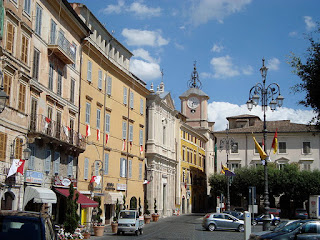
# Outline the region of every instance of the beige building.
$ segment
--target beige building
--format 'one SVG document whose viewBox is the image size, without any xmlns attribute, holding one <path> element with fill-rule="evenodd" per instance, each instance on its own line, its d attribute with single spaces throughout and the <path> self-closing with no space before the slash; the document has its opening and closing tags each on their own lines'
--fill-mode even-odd
<svg viewBox="0 0 320 240">
<path fill-rule="evenodd" d="M 81 107 L 80 126 L 80 132 L 87 143 L 86 151 L 79 156 L 78 181 L 78 190 L 82 193 L 92 197 L 96 200 L 101 199 L 102 217 L 105 223 L 110 223 L 114 215 L 115 205 L 118 199 L 120 204 L 124 204 L 123 199 L 127 199 L 125 204 L 127 208 L 138 209 L 139 198 L 142 204 L 144 197 L 143 190 L 143 185 L 145 166 L 144 155 L 146 120 L 146 97 L 149 93 L 145 86 L 146 84 L 135 76 L 129 71 L 129 65 L 132 53 L 117 40 L 108 31 L 90 11 L 84 4 L 72 4 L 73 7 L 80 17 L 90 29 L 92 33 L 82 46 L 82 58 L 80 103 Z M 83 208 L 81 223 L 89 222 L 93 213 Z M 93 176 L 101 177 L 101 181 L 90 183 Z"/>
</svg>

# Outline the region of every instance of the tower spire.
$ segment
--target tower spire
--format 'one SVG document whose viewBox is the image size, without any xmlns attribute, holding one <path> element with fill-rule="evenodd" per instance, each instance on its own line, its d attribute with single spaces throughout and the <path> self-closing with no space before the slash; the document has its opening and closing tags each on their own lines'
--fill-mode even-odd
<svg viewBox="0 0 320 240">
<path fill-rule="evenodd" d="M 191 88 L 195 88 L 200 89 L 202 88 L 202 84 L 200 80 L 199 81 L 199 77 L 196 66 L 196 61 L 194 61 L 194 69 L 191 75 L 191 79 L 188 82 L 188 87 Z"/>
</svg>

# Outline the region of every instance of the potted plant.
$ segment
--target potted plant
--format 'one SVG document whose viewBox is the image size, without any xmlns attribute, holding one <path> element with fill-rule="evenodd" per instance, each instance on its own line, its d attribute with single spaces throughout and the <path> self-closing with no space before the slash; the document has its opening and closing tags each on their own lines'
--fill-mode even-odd
<svg viewBox="0 0 320 240">
<path fill-rule="evenodd" d="M 118 231 L 118 218 L 120 210 L 120 206 L 119 201 L 117 198 L 115 213 L 115 216 L 113 218 L 113 222 L 111 224 L 112 229 L 112 233 L 117 233 Z"/>
<path fill-rule="evenodd" d="M 84 229 L 83 231 L 82 229 L 82 234 L 85 240 L 86 239 L 90 239 L 91 234 L 90 233 L 88 229 Z"/>
<path fill-rule="evenodd" d="M 145 224 L 149 224 L 151 220 L 150 211 L 148 209 L 148 201 L 145 197 L 145 201 L 143 202 L 145 202 L 144 206 L 145 204 L 144 209 L 144 220 Z"/>
<path fill-rule="evenodd" d="M 96 215 L 93 216 L 94 226 L 93 225 L 94 235 L 97 236 L 103 236 L 104 232 L 104 224 L 102 224 L 102 218 L 101 220 L 102 211 L 101 206 L 101 198 L 99 197 L 97 198 L 98 204 L 98 206 L 96 211 Z"/>
<path fill-rule="evenodd" d="M 156 203 L 156 197 L 154 200 L 154 213 L 152 215 L 152 220 L 155 222 L 157 222 L 159 218 L 159 216 Z"/>
</svg>

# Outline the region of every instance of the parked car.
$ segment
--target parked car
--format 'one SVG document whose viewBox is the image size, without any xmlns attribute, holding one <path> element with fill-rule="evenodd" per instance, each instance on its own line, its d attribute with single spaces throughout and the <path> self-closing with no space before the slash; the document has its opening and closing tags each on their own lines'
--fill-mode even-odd
<svg viewBox="0 0 320 240">
<path fill-rule="evenodd" d="M 138 235 L 140 233 L 142 236 L 143 232 L 144 220 L 139 218 L 139 213 L 135 210 L 121 210 L 119 214 L 118 221 L 118 227 L 117 234 L 128 232 L 135 233 L 135 235 Z"/>
<path fill-rule="evenodd" d="M 242 212 L 234 211 L 225 211 L 222 213 L 226 213 L 231 215 L 239 219 L 239 216 L 243 214 Z"/>
<path fill-rule="evenodd" d="M 308 218 L 308 214 L 307 210 L 306 210 L 302 208 L 297 208 L 294 213 L 294 218 L 297 219 L 306 219 Z"/>
<path fill-rule="evenodd" d="M 309 239 L 303 237 L 307 237 L 308 234 L 313 234 L 315 233 L 310 233 L 308 229 L 315 225 L 319 226 L 320 222 L 316 220 L 312 220 L 308 219 L 306 220 L 298 220 L 291 223 L 282 228 L 280 231 L 268 233 L 262 235 L 257 237 L 256 239 L 259 240 L 271 239 L 274 240 L 282 240 L 305 239 Z M 310 238 L 313 239 L 319 239 L 317 238 Z"/>
<path fill-rule="evenodd" d="M 19 211 L 5 210 L 0 210 L 0 239 L 21 240 L 56 240 L 57 236 L 54 230 L 51 220 L 50 216 L 47 214 L 36 212 Z"/>
<path fill-rule="evenodd" d="M 206 230 L 213 231 L 217 229 L 231 229 L 236 230 L 240 232 L 244 231 L 244 221 L 237 218 L 229 214 L 225 213 L 207 213 L 203 218 L 202 225 Z"/>
<path fill-rule="evenodd" d="M 262 215 L 259 215 L 252 220 L 252 225 L 254 226 L 258 224 L 258 223 L 262 223 L 263 221 L 263 219 L 265 215 L 264 214 L 260 214 Z M 270 214 L 271 219 L 271 223 L 272 225 L 277 226 L 280 222 L 280 218 L 275 216 L 272 214 Z"/>
<path fill-rule="evenodd" d="M 274 215 L 275 216 L 280 217 L 281 209 L 274 208 L 270 208 L 269 211 L 269 213 Z"/>
</svg>

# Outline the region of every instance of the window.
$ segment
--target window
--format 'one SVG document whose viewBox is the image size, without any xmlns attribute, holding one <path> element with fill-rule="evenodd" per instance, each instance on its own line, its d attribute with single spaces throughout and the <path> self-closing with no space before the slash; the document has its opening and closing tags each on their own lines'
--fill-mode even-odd
<svg viewBox="0 0 320 240">
<path fill-rule="evenodd" d="M 69 177 L 72 177 L 73 175 L 73 157 L 72 156 L 68 156 L 68 166 L 67 173 Z"/>
<path fill-rule="evenodd" d="M 194 150 L 194 163 L 196 166 L 197 162 L 196 152 Z"/>
<path fill-rule="evenodd" d="M 144 111 L 144 103 L 143 99 L 140 99 L 140 114 L 143 115 Z"/>
<path fill-rule="evenodd" d="M 233 145 L 231 147 L 231 153 L 238 153 L 238 143 L 237 142 L 233 143 Z"/>
<path fill-rule="evenodd" d="M 139 180 L 142 180 L 142 173 L 143 169 L 142 168 L 142 164 L 143 163 L 139 162 Z"/>
<path fill-rule="evenodd" d="M 130 108 L 133 109 L 134 107 L 134 94 L 131 90 L 130 92 Z"/>
<path fill-rule="evenodd" d="M 16 138 L 15 143 L 15 155 L 14 155 L 16 159 L 22 159 L 22 151 L 23 139 L 19 138 Z"/>
<path fill-rule="evenodd" d="M 95 161 L 94 166 L 94 174 L 95 176 L 99 176 L 99 164 L 100 166 L 99 161 Z"/>
<path fill-rule="evenodd" d="M 46 173 L 50 172 L 51 162 L 51 151 L 52 150 L 48 149 L 47 148 L 46 153 L 45 165 L 44 168 L 45 172 L 48 172 Z"/>
<path fill-rule="evenodd" d="M 90 116 L 91 108 L 91 104 L 87 102 L 86 105 L 86 115 L 85 120 L 86 124 L 90 124 Z"/>
<path fill-rule="evenodd" d="M 24 35 L 22 35 L 22 39 L 21 52 L 21 61 L 26 64 L 28 63 L 28 55 L 29 39 Z"/>
<path fill-rule="evenodd" d="M 57 87 L 57 93 L 60 97 L 62 94 L 62 78 L 63 74 L 61 70 L 58 70 L 58 74 Z"/>
<path fill-rule="evenodd" d="M 36 10 L 36 16 L 35 31 L 36 34 L 41 35 L 42 21 L 42 9 L 37 3 Z"/>
<path fill-rule="evenodd" d="M 96 123 L 97 125 L 96 124 L 97 129 L 100 129 L 100 125 L 101 111 L 100 109 L 97 109 Z"/>
<path fill-rule="evenodd" d="M 310 171 L 311 169 L 311 163 L 303 162 L 300 164 L 300 169 L 303 170 Z"/>
<path fill-rule="evenodd" d="M 30 16 L 31 2 L 31 0 L 24 0 L 24 12 L 28 15 Z"/>
<path fill-rule="evenodd" d="M 26 86 L 24 84 L 20 83 L 19 90 L 18 106 L 18 110 L 22 112 L 25 112 L 25 106 L 26 90 Z"/>
<path fill-rule="evenodd" d="M 126 166 L 126 159 L 124 158 L 120 158 L 120 177 L 126 177 L 126 169 L 127 171 Z"/>
<path fill-rule="evenodd" d="M 49 65 L 49 79 L 48 88 L 51 90 L 53 90 L 53 84 L 54 70 L 54 66 L 51 62 Z"/>
<path fill-rule="evenodd" d="M 310 142 L 303 142 L 303 154 L 310 154 L 311 153 L 311 149 Z"/>
<path fill-rule="evenodd" d="M 126 106 L 127 102 L 127 88 L 125 87 L 123 87 L 123 104 L 125 104 Z"/>
<path fill-rule="evenodd" d="M 40 51 L 36 49 L 34 49 L 33 62 L 33 78 L 36 80 L 38 80 L 39 76 L 39 69 L 40 55 Z"/>
<path fill-rule="evenodd" d="M 92 80 L 92 62 L 90 61 L 88 61 L 87 68 L 87 79 L 90 83 Z"/>
<path fill-rule="evenodd" d="M 123 122 L 122 125 L 122 139 L 126 139 L 127 133 L 127 122 Z"/>
<path fill-rule="evenodd" d="M 51 45 L 55 45 L 56 43 L 56 29 L 57 25 L 54 21 L 54 20 L 51 19 L 51 23 L 50 36 L 50 43 Z"/>
<path fill-rule="evenodd" d="M 75 97 L 75 80 L 73 79 L 71 79 L 70 92 L 70 102 L 73 103 L 74 103 Z"/>
<path fill-rule="evenodd" d="M 60 139 L 61 127 L 61 112 L 57 112 L 56 123 L 56 136 L 59 140 Z"/>
<path fill-rule="evenodd" d="M 128 171 L 128 177 L 131 178 L 132 178 L 132 160 L 128 160 L 128 166 L 129 164 Z"/>
<path fill-rule="evenodd" d="M 89 171 L 89 159 L 87 158 L 85 158 L 84 163 L 84 178 L 85 180 L 88 179 Z"/>
<path fill-rule="evenodd" d="M 11 53 L 13 53 L 14 45 L 15 29 L 14 25 L 10 22 L 7 22 L 7 27 L 6 44 L 6 50 Z"/>
<path fill-rule="evenodd" d="M 7 135 L 4 133 L 0 132 L 0 161 L 5 161 L 6 159 L 6 151 L 7 139 Z"/>
<path fill-rule="evenodd" d="M 232 163 L 230 164 L 229 164 L 231 172 L 232 171 L 233 171 L 241 166 L 240 165 L 239 163 Z"/>
<path fill-rule="evenodd" d="M 70 132 L 69 140 L 72 145 L 73 141 L 74 129 L 74 119 L 71 118 L 70 121 L 70 126 L 69 124 L 70 129 L 69 133 Z"/>
<path fill-rule="evenodd" d="M 132 142 L 133 140 L 133 125 L 129 125 L 129 141 Z"/>
<path fill-rule="evenodd" d="M 163 145 L 167 144 L 166 143 L 166 126 L 163 126 Z"/>
<path fill-rule="evenodd" d="M 36 127 L 37 117 L 37 100 L 35 98 L 31 98 L 31 106 L 30 123 L 30 129 L 31 131 L 35 131 L 37 126 Z"/>
<path fill-rule="evenodd" d="M 106 114 L 105 117 L 105 131 L 106 133 L 110 133 L 110 114 Z"/>
<path fill-rule="evenodd" d="M 278 168 L 279 170 L 283 170 L 285 166 L 285 163 L 283 162 L 278 162 Z"/>
<path fill-rule="evenodd" d="M 110 97 L 111 94 L 112 88 L 112 79 L 113 78 L 109 77 L 107 79 L 107 93 Z"/>
<path fill-rule="evenodd" d="M 31 153 L 30 157 L 28 161 L 28 169 L 33 170 L 34 170 L 35 154 L 35 148 L 36 147 L 32 146 L 29 148 L 31 149 Z"/>
<path fill-rule="evenodd" d="M 185 161 L 185 147 L 183 145 L 182 150 L 182 160 Z"/>
<path fill-rule="evenodd" d="M 55 152 L 54 155 L 54 174 L 57 175 L 59 174 L 60 158 L 60 154 L 59 152 Z"/>
<path fill-rule="evenodd" d="M 73 62 L 72 66 L 75 70 L 76 66 L 76 59 L 77 47 L 76 43 L 72 42 L 71 46 L 70 47 L 70 53 L 74 61 L 74 64 Z"/>
<path fill-rule="evenodd" d="M 279 142 L 279 153 L 286 153 L 286 142 Z"/>
<path fill-rule="evenodd" d="M 109 167 L 109 153 L 105 153 L 104 162 L 104 174 L 107 175 L 108 175 Z"/>
<path fill-rule="evenodd" d="M 100 69 L 98 72 L 98 89 L 101 90 L 102 88 L 102 72 Z"/>
<path fill-rule="evenodd" d="M 142 146 L 143 144 L 143 129 L 140 129 L 139 132 L 139 145 Z"/>
</svg>

